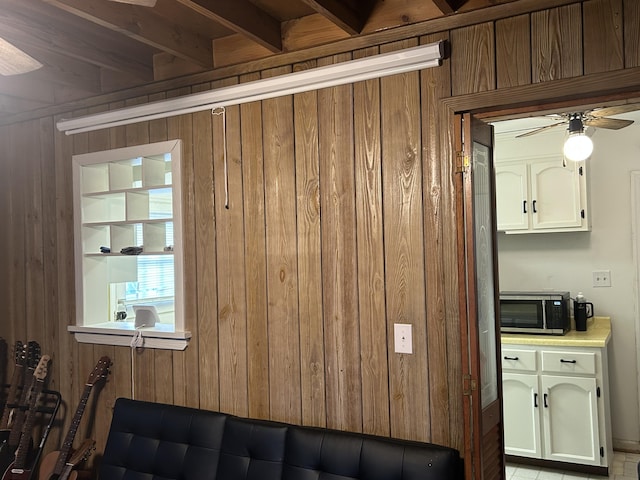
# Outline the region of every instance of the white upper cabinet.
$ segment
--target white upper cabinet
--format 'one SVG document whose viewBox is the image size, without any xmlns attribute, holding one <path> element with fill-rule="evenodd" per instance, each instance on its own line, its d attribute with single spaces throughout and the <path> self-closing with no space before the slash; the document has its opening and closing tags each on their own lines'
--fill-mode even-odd
<svg viewBox="0 0 640 480">
<path fill-rule="evenodd" d="M 546 132 L 542 132 L 529 136 L 516 138 L 521 131 L 497 133 L 495 141 L 496 215 L 498 231 L 509 233 L 541 233 L 583 231 L 591 230 L 588 203 L 588 182 L 587 161 L 579 162 L 565 161 L 561 150 L 564 140 L 565 130 L 559 127 Z"/>
<path fill-rule="evenodd" d="M 586 187 L 586 170 L 584 162 L 567 162 L 564 166 L 561 155 L 553 158 L 547 157 L 512 161 L 496 164 L 496 188 L 497 222 L 498 230 L 510 233 L 534 233 L 576 231 L 588 231 L 590 227 Z"/>
</svg>

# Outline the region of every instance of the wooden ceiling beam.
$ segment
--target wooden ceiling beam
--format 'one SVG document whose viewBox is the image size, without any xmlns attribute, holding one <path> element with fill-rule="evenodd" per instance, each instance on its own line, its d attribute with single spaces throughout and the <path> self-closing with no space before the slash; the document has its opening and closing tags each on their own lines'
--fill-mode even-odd
<svg viewBox="0 0 640 480">
<path fill-rule="evenodd" d="M 303 0 L 303 2 L 325 17 L 351 35 L 356 35 L 362 32 L 368 14 L 368 10 L 359 12 L 355 11 L 348 7 L 345 3 L 338 0 Z M 359 2 L 364 5 L 368 2 Z"/>
<path fill-rule="evenodd" d="M 432 0 L 434 4 L 438 7 L 443 14 L 448 15 L 454 13 L 460 9 L 468 0 Z"/>
<path fill-rule="evenodd" d="M 274 53 L 282 52 L 281 26 L 279 21 L 247 0 L 176 0 L 180 3 L 192 9 L 201 15 L 249 38 Z"/>
<path fill-rule="evenodd" d="M 174 24 L 169 20 L 154 13 L 156 9 L 100 0 L 43 0 L 44 2 L 80 17 L 160 50 L 170 53 L 178 57 L 201 66 L 211 68 L 213 64 L 212 44 L 210 40 L 198 35 L 193 34 L 183 26 Z"/>
</svg>

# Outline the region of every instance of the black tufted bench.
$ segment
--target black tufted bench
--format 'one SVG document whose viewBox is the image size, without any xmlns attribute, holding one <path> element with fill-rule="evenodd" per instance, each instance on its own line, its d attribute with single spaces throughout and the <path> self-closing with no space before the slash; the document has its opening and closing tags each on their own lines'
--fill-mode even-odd
<svg viewBox="0 0 640 480">
<path fill-rule="evenodd" d="M 374 480 L 461 480 L 463 476 L 462 462 L 456 449 L 435 445 L 318 428 L 304 427 L 274 422 L 242 418 L 217 412 L 120 398 L 116 402 L 105 451 L 99 469 L 99 480 L 344 480 L 351 479 Z"/>
</svg>

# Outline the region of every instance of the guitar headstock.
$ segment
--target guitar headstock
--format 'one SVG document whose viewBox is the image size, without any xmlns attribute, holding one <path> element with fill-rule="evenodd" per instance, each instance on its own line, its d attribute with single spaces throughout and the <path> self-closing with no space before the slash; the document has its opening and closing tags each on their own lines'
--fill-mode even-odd
<svg viewBox="0 0 640 480">
<path fill-rule="evenodd" d="M 24 342 L 17 340 L 19 341 L 16 341 L 14 346 L 15 354 L 15 362 L 17 366 L 24 366 L 25 364 L 26 358 L 26 354 L 25 347 L 23 343 Z"/>
<path fill-rule="evenodd" d="M 44 381 L 48 373 L 48 364 L 50 360 L 50 356 L 44 354 L 40 359 L 38 364 L 33 374 L 35 378 L 39 381 Z"/>
<path fill-rule="evenodd" d="M 35 341 L 28 341 L 26 348 L 26 364 L 29 369 L 34 369 L 37 367 L 41 357 L 41 349 L 39 343 Z"/>
<path fill-rule="evenodd" d="M 110 367 L 112 363 L 108 356 L 102 356 L 99 360 L 90 375 L 87 381 L 87 385 L 92 386 L 98 381 L 107 377 Z"/>
</svg>

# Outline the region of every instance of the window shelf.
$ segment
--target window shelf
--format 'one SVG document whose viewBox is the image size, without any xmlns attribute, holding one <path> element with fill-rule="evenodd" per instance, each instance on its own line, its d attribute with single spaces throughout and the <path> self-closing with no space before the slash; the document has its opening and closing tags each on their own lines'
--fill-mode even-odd
<svg viewBox="0 0 640 480">
<path fill-rule="evenodd" d="M 68 328 L 80 342 L 103 343 L 118 345 L 127 345 L 138 331 L 142 332 L 146 348 L 184 349 L 191 334 L 184 329 L 182 293 L 183 287 L 181 234 L 180 151 L 181 141 L 170 141 L 74 156 L 73 160 L 77 322 Z M 142 252 L 137 255 L 122 254 L 122 249 L 141 246 Z M 137 328 L 143 324 L 138 318 L 145 318 L 147 323 L 152 320 L 152 326 Z"/>
</svg>

